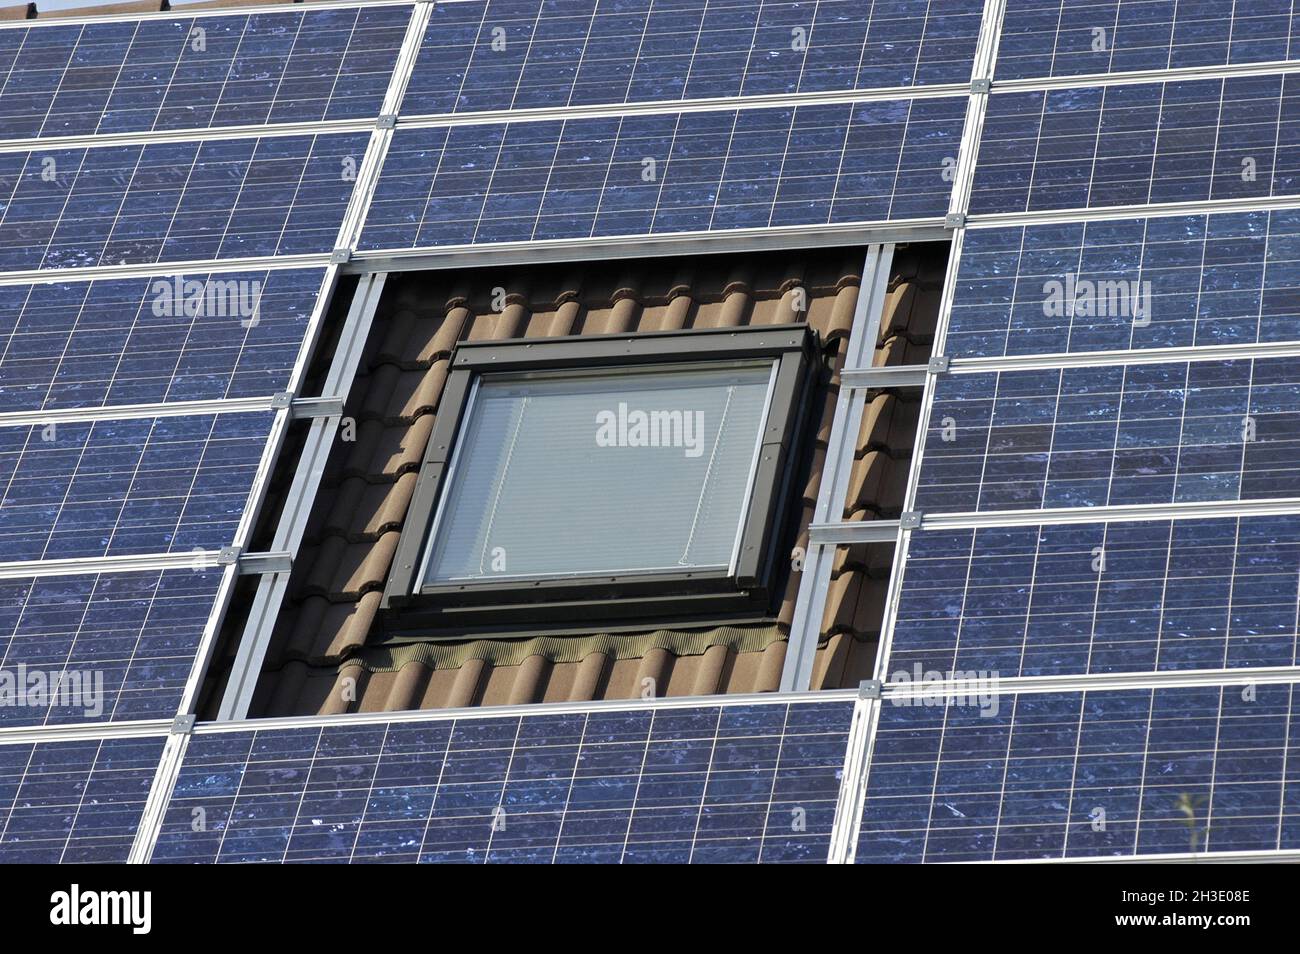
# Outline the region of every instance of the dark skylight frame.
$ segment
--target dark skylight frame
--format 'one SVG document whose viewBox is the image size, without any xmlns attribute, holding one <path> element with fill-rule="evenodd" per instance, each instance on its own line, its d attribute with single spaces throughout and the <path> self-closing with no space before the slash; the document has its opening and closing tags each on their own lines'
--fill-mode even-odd
<svg viewBox="0 0 1300 954">
<path fill-rule="evenodd" d="M 792 325 L 473 343 L 458 346 L 384 594 L 383 630 L 393 633 L 433 627 L 507 630 L 557 628 L 580 630 L 620 625 L 666 625 L 673 621 L 754 620 L 770 616 L 777 565 L 774 555 L 791 487 L 791 470 L 814 382 L 815 336 L 805 324 Z M 732 565 L 726 569 L 520 577 L 423 583 L 440 501 L 451 490 L 457 441 L 471 420 L 468 411 L 476 380 L 505 375 L 711 367 L 758 360 L 772 361 L 774 370 Z"/>
</svg>

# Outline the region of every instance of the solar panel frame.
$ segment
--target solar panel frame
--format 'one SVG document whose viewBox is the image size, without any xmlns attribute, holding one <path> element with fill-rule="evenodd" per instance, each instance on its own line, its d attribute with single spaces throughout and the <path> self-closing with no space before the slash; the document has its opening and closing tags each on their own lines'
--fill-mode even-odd
<svg viewBox="0 0 1300 954">
<path fill-rule="evenodd" d="M 1181 853 L 1212 859 L 1215 852 L 1294 849 L 1300 832 L 1287 808 L 1294 799 L 1289 771 L 1296 722 L 1293 684 L 1262 684 L 1251 686 L 1202 686 L 994 695 L 997 705 L 881 704 L 855 857 L 857 863 L 1016 860 Z"/>
<path fill-rule="evenodd" d="M 1290 209 L 1204 215 L 1109 219 L 1097 221 L 968 230 L 965 236 L 943 348 L 949 356 L 992 358 L 1019 355 L 1259 344 L 1300 340 L 1300 213 Z M 1149 302 L 1149 314 L 1139 316 L 1125 299 Z M 1073 305 L 1064 292 L 1071 275 L 1079 297 Z M 1101 293 L 1101 284 L 1117 282 L 1118 299 Z"/>
<path fill-rule="evenodd" d="M 359 133 L 255 137 L 0 153 L 0 270 L 53 269 L 332 252 L 370 136 Z"/>
<path fill-rule="evenodd" d="M 1300 481 L 1292 465 L 1300 421 L 1293 397 L 1300 358 L 1282 357 L 1077 367 L 942 375 L 936 379 L 913 506 L 930 514 L 1228 500 L 1265 500 L 1300 496 Z"/>
<path fill-rule="evenodd" d="M 378 115 L 413 7 L 409 6 L 355 7 L 257 12 L 238 16 L 151 18 L 0 31 L 0 139 L 25 139 L 367 118 Z"/>
<path fill-rule="evenodd" d="M 0 863 L 126 863 L 163 752 L 162 737 L 140 738 L 113 738 L 9 744 L 0 739 Z"/>
<path fill-rule="evenodd" d="M 1300 106 L 1300 76 L 1275 74 L 1087 87 L 1027 92 L 1003 92 L 990 95 L 980 143 L 970 206 L 971 214 L 1013 213 L 1231 199 L 1242 200 L 1295 195 L 1300 188 L 1300 139 L 1293 131 Z"/>
<path fill-rule="evenodd" d="M 358 247 L 364 250 L 430 247 L 518 241 L 694 232 L 943 216 L 951 188 L 942 159 L 956 155 L 965 114 L 966 99 L 939 99 L 763 109 L 480 125 L 399 128 L 387 155 Z M 412 196 L 419 196 L 420 210 L 412 212 Z"/>
<path fill-rule="evenodd" d="M 0 405 L 5 412 L 158 403 L 173 401 L 210 401 L 272 395 L 288 388 L 300 356 L 325 275 L 324 267 L 108 278 L 91 281 L 30 283 L 0 286 Z"/>
<path fill-rule="evenodd" d="M 10 691 L 0 694 L 0 730 L 21 726 L 47 726 L 166 719 L 175 716 L 217 601 L 225 571 L 214 567 L 181 570 L 102 573 L 0 580 L 0 679 L 12 680 Z"/>
<path fill-rule="evenodd" d="M 1300 29 L 1292 4 L 1283 0 L 1264 0 L 1247 10 L 1210 3 L 1153 2 L 1138 0 L 1006 0 L 998 52 L 997 79 L 1004 80 L 1234 65 L 1295 59 Z"/>
<path fill-rule="evenodd" d="M 489 717 L 199 732 L 190 739 L 153 855 L 154 862 L 241 861 L 601 862 L 619 859 L 644 862 L 727 861 L 824 862 L 828 846 L 853 703 L 837 700 L 811 703 L 674 707 Z M 203 808 L 210 824 L 197 834 L 188 823 L 195 808 Z"/>
<path fill-rule="evenodd" d="M 8 561 L 65 559 L 219 549 L 231 544 L 245 513 L 277 416 L 274 411 L 78 422 L 0 428 L 0 541 Z"/>
<path fill-rule="evenodd" d="M 911 534 L 888 645 L 889 673 L 993 672 L 1001 678 L 1167 672 L 1171 671 L 1296 666 L 1300 589 L 1300 516 L 1237 517 L 976 528 L 958 531 L 924 531 Z"/>
</svg>

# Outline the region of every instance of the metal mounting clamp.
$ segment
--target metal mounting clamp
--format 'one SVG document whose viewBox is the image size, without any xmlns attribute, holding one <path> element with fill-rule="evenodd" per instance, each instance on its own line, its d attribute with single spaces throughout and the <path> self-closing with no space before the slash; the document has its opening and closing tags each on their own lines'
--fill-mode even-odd
<svg viewBox="0 0 1300 954">
<path fill-rule="evenodd" d="M 873 679 L 861 681 L 859 685 L 858 698 L 863 699 L 880 699 L 882 691 L 882 681 Z"/>
<path fill-rule="evenodd" d="M 376 120 L 376 128 L 381 129 L 395 129 L 397 118 L 396 114 L 380 114 Z"/>
<path fill-rule="evenodd" d="M 292 555 L 287 552 L 274 552 L 242 553 L 238 559 L 239 573 L 243 575 L 251 575 L 281 573 L 291 572 L 293 565 Z"/>
<path fill-rule="evenodd" d="M 986 94 L 990 92 L 991 86 L 991 80 L 987 78 L 979 78 L 971 81 L 970 92 L 973 94 Z"/>
<path fill-rule="evenodd" d="M 343 412 L 344 401 L 342 397 L 335 396 L 329 397 L 319 397 L 297 398 L 292 404 L 290 417 L 294 420 L 341 416 Z"/>
<path fill-rule="evenodd" d="M 194 727 L 196 720 L 196 715 L 192 714 L 180 714 L 175 717 L 169 729 L 169 734 L 190 734 Z"/>
<path fill-rule="evenodd" d="M 927 366 L 927 371 L 935 374 L 948 372 L 950 365 L 950 358 L 946 355 L 933 355 L 928 359 Z"/>
<path fill-rule="evenodd" d="M 949 213 L 945 216 L 944 223 L 944 227 L 953 229 L 965 227 L 966 221 L 966 215 L 963 213 Z"/>
<path fill-rule="evenodd" d="M 331 252 L 330 262 L 333 264 L 346 264 L 351 261 L 352 254 L 349 248 L 336 248 Z"/>
<path fill-rule="evenodd" d="M 916 511 L 907 511 L 900 514 L 899 524 L 900 528 L 906 530 L 913 530 L 920 529 L 922 525 L 923 516 L 922 512 Z"/>
</svg>

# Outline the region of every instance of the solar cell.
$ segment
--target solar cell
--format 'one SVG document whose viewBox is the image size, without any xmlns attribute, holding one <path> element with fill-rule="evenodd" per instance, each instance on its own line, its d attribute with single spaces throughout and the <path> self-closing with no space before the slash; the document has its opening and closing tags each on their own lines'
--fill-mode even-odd
<svg viewBox="0 0 1300 954">
<path fill-rule="evenodd" d="M 966 105 L 965 98 L 838 105 L 465 126 L 399 129 L 394 137 L 360 243 L 366 249 L 403 248 L 543 239 L 560 239 L 932 217 L 945 214 L 950 188 L 944 160 L 956 156 Z"/>
<path fill-rule="evenodd" d="M 271 411 L 120 420 L 0 428 L 0 551 L 8 561 L 176 552 L 197 548 L 217 549 L 230 544 L 244 511 L 275 415 Z"/>
<path fill-rule="evenodd" d="M 994 671 L 1002 677 L 1093 674 L 1295 665 L 1297 646 L 1297 615 L 1300 609 L 1300 516 L 1257 517 L 1006 527 L 912 533 L 904 569 L 887 669 L 892 672 Z"/>
<path fill-rule="evenodd" d="M 1217 66 L 1293 59 L 1299 30 L 1290 0 L 1253 0 L 1248 4 L 1227 4 L 1201 0 L 1007 0 L 998 51 L 997 79 L 1011 79 L 1176 68 Z"/>
<path fill-rule="evenodd" d="M 91 282 L 53 282 L 0 286 L 0 410 L 11 411 L 266 396 L 286 389 L 321 286 L 324 269 L 312 268 L 105 279 Z"/>
<path fill-rule="evenodd" d="M 222 572 L 216 569 L 91 574 L 0 580 L 0 687 L 0 727 L 172 718 L 176 713 L 208 619 L 214 610 Z"/>
<path fill-rule="evenodd" d="M 128 739 L 112 739 L 0 745 L 0 863 L 125 863 L 162 753 L 162 738 Z"/>
<path fill-rule="evenodd" d="M 0 269 L 9 270 L 146 263 L 331 251 L 369 138 L 364 133 L 174 142 L 0 154 Z"/>
<path fill-rule="evenodd" d="M 379 113 L 411 12 L 409 5 L 259 13 L 246 16 L 182 17 L 34 27 L 0 32 L 0 139 L 101 134 L 374 117 Z"/>
<path fill-rule="evenodd" d="M 982 11 L 979 5 L 962 0 L 817 0 L 810 2 L 757 2 L 753 0 L 681 0 L 667 5 L 638 0 L 603 5 L 594 0 L 495 0 L 435 5 L 403 105 L 404 115 L 684 100 L 726 96 L 785 94 L 968 82 Z"/>
<path fill-rule="evenodd" d="M 943 375 L 937 381 L 914 505 L 925 512 L 940 513 L 1196 501 L 1269 499 L 1300 496 L 1300 386 L 1300 358 L 1263 358 Z"/>
<path fill-rule="evenodd" d="M 1291 773 L 1297 728 L 1292 685 L 1264 684 L 1248 687 L 1192 687 L 995 696 L 986 704 L 881 705 L 856 856 L 858 862 L 940 862 L 1254 850 L 1298 847 L 1300 838 Z"/>
<path fill-rule="evenodd" d="M 971 213 L 998 213 L 1295 195 L 1300 189 L 1300 137 L 1296 132 L 1300 106 L 1300 77 L 1269 75 L 999 94 L 989 97 L 970 205 Z"/>
<path fill-rule="evenodd" d="M 193 735 L 152 857 L 158 862 L 339 861 L 499 862 L 824 862 L 853 704 L 837 702 L 715 707 L 711 706 L 332 726 Z M 200 807 L 208 820 L 204 831 L 193 831 L 192 818 Z"/>
<path fill-rule="evenodd" d="M 944 351 L 957 358 L 1292 341 L 1300 339 L 1300 213 L 1288 210 L 1154 218 L 1127 218 L 1081 223 L 970 230 L 965 236 Z"/>
</svg>

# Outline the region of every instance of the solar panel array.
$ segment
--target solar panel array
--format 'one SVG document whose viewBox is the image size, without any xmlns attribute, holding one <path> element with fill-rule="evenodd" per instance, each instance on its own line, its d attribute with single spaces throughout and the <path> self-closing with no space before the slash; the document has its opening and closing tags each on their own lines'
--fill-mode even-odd
<svg viewBox="0 0 1300 954">
<path fill-rule="evenodd" d="M 216 601 L 222 575 L 217 569 L 188 569 L 0 579 L 0 670 L 15 677 L 14 695 L 24 697 L 0 708 L 0 727 L 173 718 L 181 703 L 181 697 Z"/>
<path fill-rule="evenodd" d="M 317 861 L 933 861 L 1298 849 L 1286 788 L 1300 591 L 1297 217 L 1300 175 L 1291 5 L 1088 0 L 626 0 L 421 0 L 0 25 L 0 860 Z M 190 711 L 266 482 L 343 266 L 387 268 L 404 255 L 469 266 L 506 245 L 543 241 L 581 258 L 653 237 L 661 250 L 695 255 L 701 241 L 898 241 L 951 235 L 954 244 L 933 369 L 907 510 L 921 515 L 902 532 L 879 662 L 883 698 L 578 707 L 558 712 L 361 717 L 175 731 L 163 745 L 172 716 Z M 928 705 L 897 672 L 942 679 L 956 705 Z M 969 673 L 988 677 L 973 703 L 954 697 Z M 1233 682 L 1242 669 L 1269 674 L 1250 691 Z M 149 795 L 162 823 L 137 833 Z"/>
<path fill-rule="evenodd" d="M 968 0 L 821 0 L 754 3 L 749 0 L 687 0 L 657 5 L 647 0 L 602 5 L 595 0 L 571 0 L 560 4 L 537 0 L 473 0 L 435 5 L 401 110 L 409 114 L 443 114 L 486 110 L 531 109 L 967 83 L 983 10 Z"/>
<path fill-rule="evenodd" d="M 364 133 L 223 139 L 188 142 L 0 153 L 0 267 L 10 271 L 224 259 L 332 251 L 368 139 Z"/>
<path fill-rule="evenodd" d="M 363 250 L 684 232 L 941 217 L 947 209 L 951 181 L 943 160 L 956 158 L 966 106 L 964 97 L 760 110 L 639 115 L 610 118 L 408 129 L 398 131 L 381 175 L 362 239 Z"/>
<path fill-rule="evenodd" d="M 326 270 L 318 267 L 113 278 L 76 282 L 52 282 L 0 285 L 0 391 L 6 411 L 60 409 L 256 397 L 286 391 Z"/>
<path fill-rule="evenodd" d="M 1139 205 L 1150 203 L 1293 196 L 1300 192 L 1300 84 L 1300 77 L 1285 74 L 1005 93 L 990 96 L 970 208 L 972 213 L 997 213 Z"/>
<path fill-rule="evenodd" d="M 1300 313 L 1300 216 L 1294 209 L 1182 216 L 1107 219 L 1087 222 L 971 230 L 964 244 L 946 337 L 946 352 L 955 357 L 983 357 L 1248 344 L 1294 341 Z"/>
<path fill-rule="evenodd" d="M 1300 497 L 1300 358 L 1290 357 L 1056 368 L 948 375 L 936 383 L 915 501 L 920 509 L 936 513 Z"/>
<path fill-rule="evenodd" d="M 993 695 L 986 705 L 882 705 L 856 858 L 858 862 L 946 862 L 1293 849 L 1300 846 L 1292 775 L 1284 768 L 1296 755 L 1295 687 L 1287 683 L 1251 686 L 1210 686 Z"/>
<path fill-rule="evenodd" d="M 153 18 L 0 32 L 0 140 L 255 125 L 373 117 L 379 112 L 411 12 L 410 6 L 381 6 L 197 17 Z"/>
<path fill-rule="evenodd" d="M 415 7 L 392 4 L 237 11 L 0 26 L 0 580 L 0 861 L 127 861 L 162 760 L 168 725 L 190 709 L 220 614 L 227 604 L 269 468 L 288 423 L 288 397 L 299 390 L 338 271 L 333 252 L 351 233 L 349 214 Z"/>
<path fill-rule="evenodd" d="M 1006 677 L 1158 672 L 1175 670 L 1291 666 L 1297 664 L 1297 615 L 1300 610 L 1300 514 L 1124 522 L 988 527 L 956 531 L 935 531 L 913 535 L 895 620 L 890 661 L 892 672 L 997 672 Z"/>
<path fill-rule="evenodd" d="M 1002 80 L 1203 67 L 1290 60 L 1300 53 L 1300 25 L 1290 0 L 1254 0 L 1246 5 L 1182 0 L 1007 0 L 995 75 Z"/>
<path fill-rule="evenodd" d="M 481 718 L 416 720 L 195 734 L 189 742 L 153 857 L 155 862 L 293 862 L 824 863 L 853 708 L 850 701 L 816 703 L 709 706 Z"/>
<path fill-rule="evenodd" d="M 16 743 L 0 739 L 0 863 L 120 863 L 127 860 L 163 748 L 163 739 L 157 738 L 111 738 L 58 742 Z"/>
</svg>

